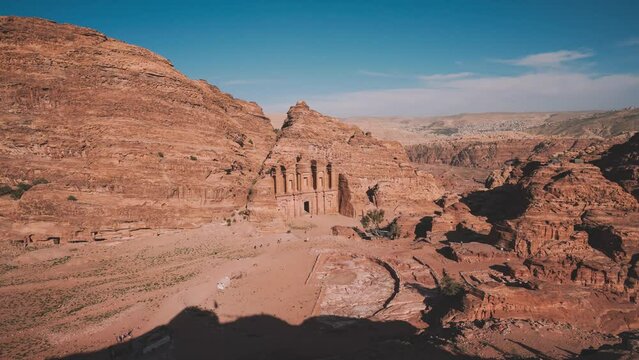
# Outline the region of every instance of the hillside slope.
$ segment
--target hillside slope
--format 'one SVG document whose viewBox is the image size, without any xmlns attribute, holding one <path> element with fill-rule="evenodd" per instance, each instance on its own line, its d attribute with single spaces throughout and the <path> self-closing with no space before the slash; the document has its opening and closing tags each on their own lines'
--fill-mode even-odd
<svg viewBox="0 0 639 360">
<path fill-rule="evenodd" d="M 526 129 L 525 131 L 532 134 L 538 135 L 549 136 L 547 135 L 570 137 L 601 137 L 606 138 L 616 136 L 626 132 L 632 132 L 639 131 L 639 109 L 635 108 L 629 108 L 627 109 L 597 113 L 587 117 L 577 117 L 562 121 L 548 121 L 541 125 Z"/>
<path fill-rule="evenodd" d="M 126 44 L 89 29 L 32 18 L 0 17 L 0 185 L 13 192 L 0 197 L 0 233 L 4 239 L 32 234 L 34 238 L 60 237 L 64 240 L 129 236 L 132 231 L 150 228 L 188 227 L 226 216 L 234 209 L 245 205 L 248 189 L 275 140 L 275 135 L 269 121 L 256 104 L 238 100 L 202 80 L 191 80 L 176 70 L 169 61 L 145 49 Z M 19 187 L 26 188 L 35 185 L 21 195 Z"/>
<path fill-rule="evenodd" d="M 359 216 L 368 208 L 380 207 L 386 210 L 389 216 L 417 211 L 423 211 L 434 206 L 432 201 L 441 196 L 442 192 L 431 175 L 417 170 L 410 162 L 405 151 L 399 142 L 379 140 L 355 126 L 343 123 L 337 119 L 325 116 L 311 109 L 303 102 L 299 102 L 291 107 L 274 147 L 265 162 L 262 176 L 256 185 L 254 195 L 249 205 L 257 219 L 265 220 L 282 217 L 271 212 L 276 208 L 271 169 L 284 166 L 289 175 L 294 171 L 296 163 L 309 165 L 314 161 L 321 165 L 331 164 L 334 172 L 339 175 L 340 200 L 340 213 L 347 216 Z"/>
</svg>

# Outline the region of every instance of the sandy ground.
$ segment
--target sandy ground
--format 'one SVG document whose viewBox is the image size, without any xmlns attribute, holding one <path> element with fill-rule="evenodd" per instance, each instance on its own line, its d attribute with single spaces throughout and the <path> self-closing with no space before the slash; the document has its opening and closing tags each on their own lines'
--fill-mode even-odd
<svg viewBox="0 0 639 360">
<path fill-rule="evenodd" d="M 132 331 L 133 337 L 168 322 L 187 306 L 194 306 L 214 310 L 222 322 L 256 314 L 269 314 L 292 324 L 298 324 L 311 315 L 319 290 L 315 284 L 304 285 L 320 249 L 348 247 L 343 238 L 328 236 L 332 224 L 351 225 L 355 220 L 339 216 L 313 218 L 313 225 L 302 223 L 295 226 L 290 233 L 261 235 L 250 223 L 236 223 L 231 226 L 212 224 L 194 230 L 172 231 L 126 241 L 65 244 L 36 244 L 26 249 L 21 249 L 5 244 L 2 250 L 2 264 L 0 276 L 0 358 L 38 357 L 43 354 L 59 356 L 73 352 L 92 350 L 112 344 L 117 336 Z"/>
<path fill-rule="evenodd" d="M 187 308 L 195 307 L 215 314 L 222 325 L 255 315 L 269 315 L 293 327 L 316 315 L 335 314 L 370 317 L 374 321 L 403 320 L 416 333 L 429 326 L 421 320 L 421 312 L 428 307 L 433 284 L 428 268 L 441 275 L 444 270 L 453 275 L 479 267 L 484 268 L 500 263 L 503 259 L 470 264 L 451 261 L 437 253 L 438 244 L 416 243 L 411 239 L 370 241 L 330 235 L 332 225 L 356 226 L 356 220 L 337 215 L 298 218 L 290 227 L 290 232 L 275 234 L 260 233 L 251 223 L 211 224 L 195 229 L 163 232 L 130 240 L 61 244 L 33 244 L 26 249 L 4 244 L 0 254 L 0 359 L 39 358 L 99 350 L 115 344 L 117 336 L 129 333 L 135 338 L 173 320 Z M 570 340 L 574 332 L 526 330 L 525 326 L 511 326 L 511 335 L 501 334 L 501 329 L 472 332 L 457 345 L 465 352 L 489 357 L 536 356 L 537 348 L 554 358 L 563 358 L 578 352 L 588 345 L 601 345 L 601 337 Z M 401 281 L 401 290 L 387 308 L 385 291 L 392 291 L 394 279 L 380 266 L 378 259 L 392 267 Z M 484 342 L 490 343 L 494 348 L 485 348 Z M 352 269 L 360 264 L 369 268 Z M 340 259 L 331 264 L 329 259 Z"/>
</svg>

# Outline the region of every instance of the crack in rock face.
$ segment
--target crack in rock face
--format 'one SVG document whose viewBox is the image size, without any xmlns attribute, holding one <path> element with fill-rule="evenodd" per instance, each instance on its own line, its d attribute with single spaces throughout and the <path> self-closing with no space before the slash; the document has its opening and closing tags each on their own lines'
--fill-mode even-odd
<svg viewBox="0 0 639 360">
<path fill-rule="evenodd" d="M 348 317 L 366 318 L 372 316 L 384 307 L 387 302 L 395 293 L 396 281 L 385 267 L 377 261 L 364 256 L 348 254 L 331 254 L 321 258 L 310 280 L 322 285 L 322 289 L 314 311 L 315 315 L 332 315 Z"/>
</svg>

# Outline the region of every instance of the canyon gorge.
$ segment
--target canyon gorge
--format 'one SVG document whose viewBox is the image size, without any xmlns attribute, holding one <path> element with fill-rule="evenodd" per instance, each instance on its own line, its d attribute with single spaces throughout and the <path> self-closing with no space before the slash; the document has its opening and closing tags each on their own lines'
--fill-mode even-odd
<svg viewBox="0 0 639 360">
<path fill-rule="evenodd" d="M 536 358 L 553 359 L 638 358 L 639 343 L 639 109 L 605 111 L 473 114 L 432 118 L 335 118 L 321 113 L 301 99 L 276 119 L 254 102 L 242 101 L 203 80 L 191 80 L 164 58 L 148 50 L 116 40 L 91 29 L 34 18 L 2 16 L 0 28 L 0 358 L 121 359 L 376 359 Z"/>
</svg>

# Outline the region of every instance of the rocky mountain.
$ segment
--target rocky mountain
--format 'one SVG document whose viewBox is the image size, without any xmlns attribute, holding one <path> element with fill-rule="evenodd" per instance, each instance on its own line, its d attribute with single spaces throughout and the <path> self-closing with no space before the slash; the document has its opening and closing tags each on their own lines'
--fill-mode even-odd
<svg viewBox="0 0 639 360">
<path fill-rule="evenodd" d="M 555 286 L 562 287 L 563 303 L 575 317 L 588 316 L 590 321 L 581 325 L 614 331 L 630 330 L 637 326 L 637 298 L 639 239 L 639 203 L 619 185 L 606 179 L 595 165 L 584 163 L 556 162 L 546 163 L 530 162 L 512 171 L 511 178 L 503 185 L 487 192 L 477 193 L 465 200 L 475 212 L 484 215 L 493 220 L 493 228 L 487 240 L 500 248 L 513 251 L 520 259 L 524 259 L 523 265 L 507 264 L 505 272 L 522 284 L 539 284 L 528 286 L 544 288 L 535 293 L 536 305 L 525 310 L 520 303 L 521 291 L 510 290 L 500 293 L 500 297 L 469 306 L 475 308 L 475 314 L 488 308 L 505 309 L 509 307 L 511 316 L 519 311 L 527 316 L 549 318 L 554 310 L 549 307 Z M 583 310 L 579 304 L 587 301 L 591 308 L 607 309 L 605 313 L 575 316 Z M 583 297 L 585 289 L 591 294 L 607 294 L 605 304 L 590 295 Z"/>
<path fill-rule="evenodd" d="M 269 121 L 256 104 L 236 99 L 202 80 L 191 80 L 176 70 L 168 60 L 145 49 L 126 44 L 89 29 L 32 18 L 0 17 L 0 182 L 3 186 L 0 198 L 0 231 L 3 237 L 15 238 L 30 234 L 36 239 L 62 237 L 65 241 L 129 236 L 132 231 L 154 228 L 188 227 L 226 216 L 234 209 L 245 205 L 249 188 L 276 138 Z"/>
<path fill-rule="evenodd" d="M 639 109 L 630 108 L 620 110 L 601 112 L 520 113 L 463 114 L 452 116 L 424 118 L 350 118 L 346 120 L 383 139 L 397 140 L 404 144 L 412 161 L 422 164 L 435 164 L 492 169 L 499 168 L 505 161 L 513 159 L 527 160 L 531 157 L 546 160 L 556 154 L 585 152 L 590 155 L 594 151 L 601 153 L 609 147 L 626 141 L 633 132 L 639 131 Z"/>
<path fill-rule="evenodd" d="M 639 131 L 639 108 L 628 108 L 619 110 L 603 111 L 507 113 L 471 113 L 443 116 L 419 117 L 352 117 L 343 119 L 348 123 L 354 124 L 380 138 L 386 140 L 396 140 L 405 145 L 412 145 L 444 139 L 456 141 L 462 139 L 474 138 L 481 141 L 484 136 L 490 141 L 491 134 L 499 134 L 501 138 L 520 138 L 540 135 L 545 137 L 554 136 L 570 138 L 604 138 L 613 137 L 628 132 Z"/>
<path fill-rule="evenodd" d="M 309 108 L 306 103 L 300 102 L 290 108 L 274 147 L 265 162 L 260 180 L 256 183 L 249 208 L 253 213 L 254 218 L 262 220 L 275 218 L 276 214 L 271 211 L 276 208 L 271 169 L 284 165 L 287 172 L 294 171 L 296 163 L 310 164 L 314 161 L 325 166 L 330 163 L 333 170 L 338 174 L 340 203 L 339 212 L 347 216 L 358 216 L 368 208 L 380 207 L 388 211 L 388 215 L 418 211 L 433 207 L 432 201 L 439 197 L 442 193 L 432 176 L 416 169 L 411 163 L 402 145 L 397 142 L 379 140 L 355 126 L 346 124 L 337 119 L 325 116 Z"/>
<path fill-rule="evenodd" d="M 356 125 L 382 139 L 399 141 L 405 145 L 411 145 L 439 139 L 453 139 L 475 137 L 497 133 L 517 133 L 521 137 L 529 129 L 549 123 L 558 124 L 574 119 L 590 118 L 598 112 L 587 111 L 585 112 L 540 112 L 502 113 L 498 112 L 488 113 L 466 113 L 443 116 L 417 117 L 405 117 L 401 116 L 389 117 L 352 117 L 343 119 L 347 122 Z"/>
<path fill-rule="evenodd" d="M 547 160 L 553 157 L 573 158 L 578 157 L 595 157 L 607 150 L 610 146 L 626 141 L 630 135 L 626 133 L 610 138 L 577 138 L 517 136 L 513 134 L 505 136 L 493 136 L 480 139 L 474 138 L 450 140 L 438 140 L 425 143 L 406 146 L 409 157 L 413 162 L 424 164 L 444 164 L 456 166 L 492 169 L 501 167 L 505 162 L 516 159 L 520 161 L 535 160 Z"/>
<path fill-rule="evenodd" d="M 490 270 L 474 269 L 460 275 L 469 289 L 461 305 L 444 318 L 451 324 L 498 319 L 516 319 L 567 322 L 580 329 L 616 333 L 637 329 L 639 316 L 637 298 L 639 239 L 639 205 L 634 197 L 617 184 L 606 179 L 595 165 L 562 161 L 539 162 L 532 161 L 503 169 L 505 181 L 491 190 L 474 191 L 460 199 L 477 218 L 465 217 L 455 231 L 460 243 L 449 245 L 450 257 L 461 263 L 492 259 L 502 264 L 490 266 Z M 483 248 L 477 244 L 461 244 L 473 237 L 498 249 Z M 485 219 L 493 226 L 488 234 L 482 225 L 481 219 Z M 432 226 L 434 233 L 436 222 L 435 217 Z M 454 223 L 447 229 L 455 229 Z"/>
<path fill-rule="evenodd" d="M 616 182 L 629 192 L 639 200 L 639 133 L 636 133 L 629 141 L 612 147 L 598 160 L 593 162 L 602 169 L 604 176 L 609 179 Z"/>
<path fill-rule="evenodd" d="M 560 121 L 551 118 L 543 124 L 525 129 L 526 132 L 537 135 L 550 136 L 579 137 L 603 137 L 603 138 L 616 136 L 626 132 L 632 132 L 639 131 L 639 108 L 628 108 L 626 109 L 595 113 L 590 116 L 582 117 L 575 117 L 564 121 Z"/>
</svg>

